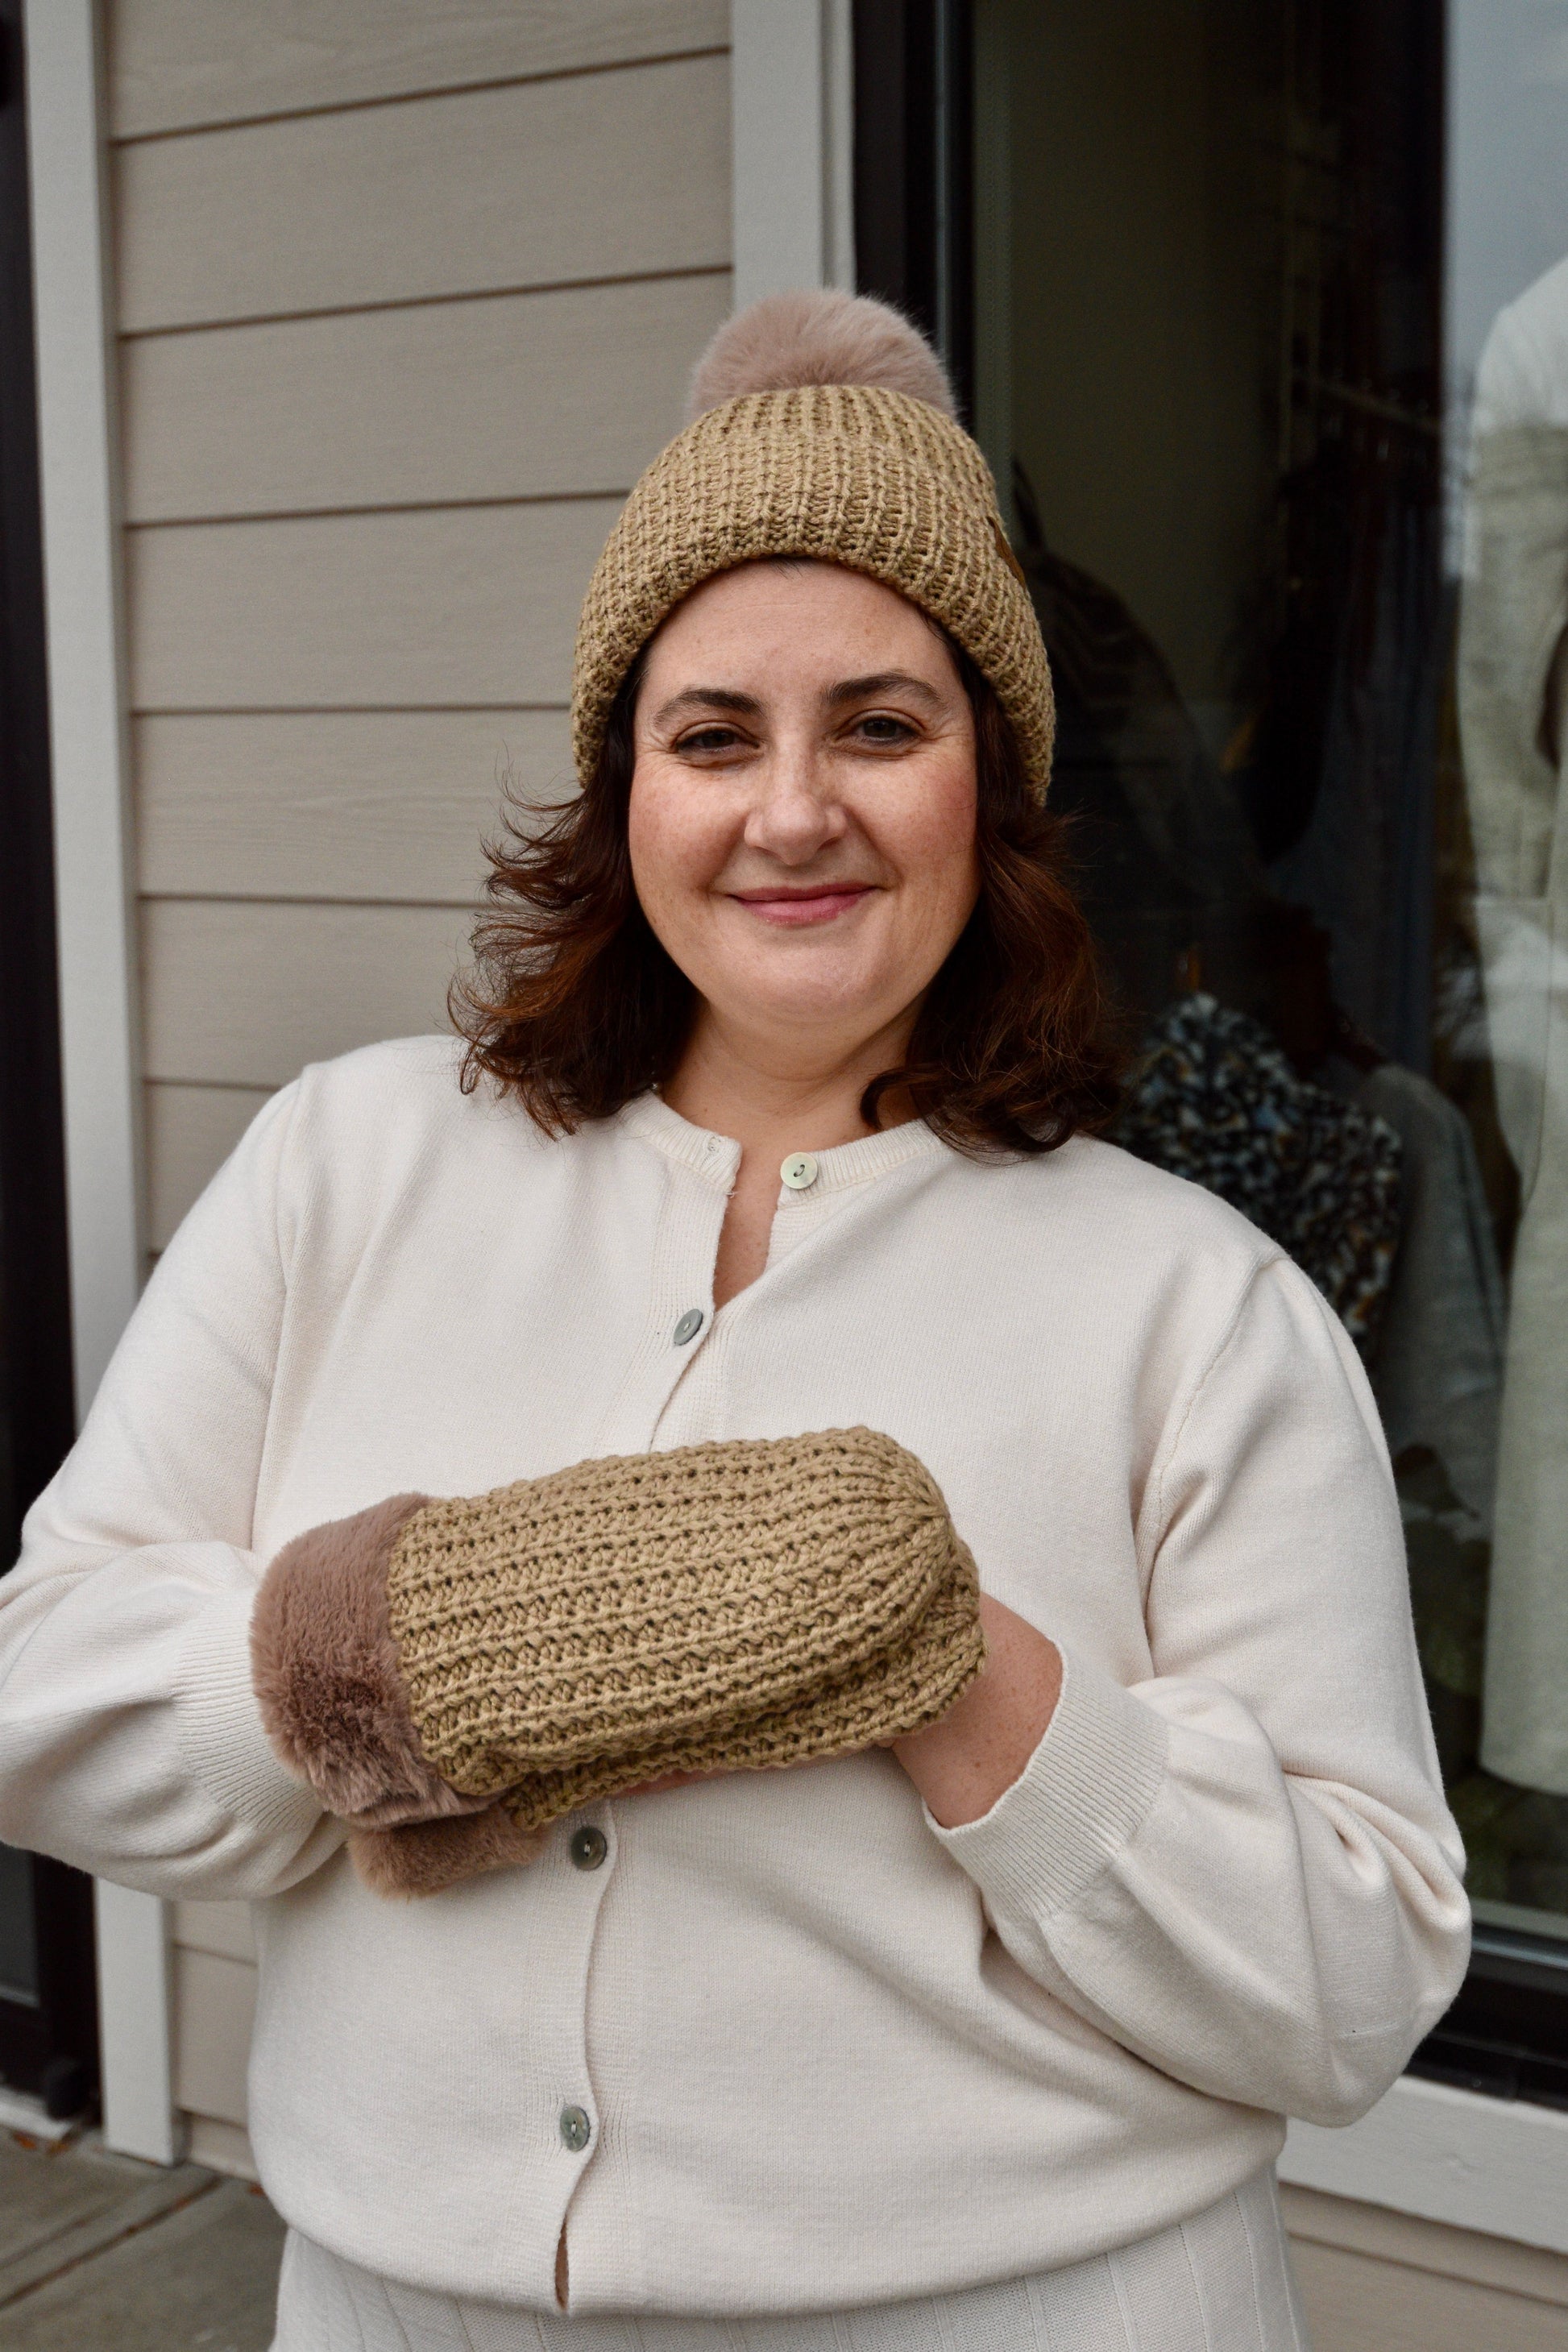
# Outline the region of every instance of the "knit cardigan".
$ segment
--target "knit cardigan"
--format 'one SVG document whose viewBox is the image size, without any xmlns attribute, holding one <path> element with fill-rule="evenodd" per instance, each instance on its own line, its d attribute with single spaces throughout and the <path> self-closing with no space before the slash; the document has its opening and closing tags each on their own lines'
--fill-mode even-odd
<svg viewBox="0 0 1568 2352">
<path fill-rule="evenodd" d="M 766 1271 L 715 1314 L 711 1273 L 739 1148 L 648 1097 L 568 1139 L 547 1140 L 511 1103 L 458 1090 L 454 1046 L 426 1039 L 372 1048 L 308 1072 L 268 1103 L 162 1258 L 70 1457 L 28 1517 L 21 1567 L 0 1586 L 0 1836 L 166 1896 L 253 1899 L 260 1963 L 249 2123 L 264 2185 L 289 2222 L 349 2261 L 416 2285 L 549 2309 L 564 2225 L 574 2311 L 749 2313 L 846 2306 L 1016 2275 L 1129 2242 L 1208 2206 L 1278 2152 L 1286 2115 L 1344 2123 L 1383 2093 L 1459 1984 L 1468 1945 L 1459 1843 L 1441 1794 L 1411 1630 L 1399 1517 L 1374 1409 L 1352 1348 L 1309 1281 L 1241 1217 L 1197 1189 L 1088 1139 L 1036 1160 L 975 1163 L 913 1124 L 817 1155 L 815 1183 L 780 1195 Z M 1066 1677 L 1056 1716 L 1023 1773 L 979 1821 L 941 1829 L 888 1750 L 597 1802 L 553 1826 L 538 1860 L 409 1905 L 368 1893 L 347 1864 L 342 1830 L 268 1748 L 249 1679 L 247 1622 L 260 1570 L 299 1532 L 399 1492 L 469 1495 L 591 1455 L 859 1424 L 887 1432 L 931 1468 L 988 1589 L 1060 1645 Z"/>
</svg>

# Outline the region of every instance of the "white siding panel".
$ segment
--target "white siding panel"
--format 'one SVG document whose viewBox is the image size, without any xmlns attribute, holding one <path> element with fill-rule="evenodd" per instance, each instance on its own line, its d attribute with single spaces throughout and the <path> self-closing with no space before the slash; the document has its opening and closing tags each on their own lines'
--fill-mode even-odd
<svg viewBox="0 0 1568 2352">
<path fill-rule="evenodd" d="M 231 1151 L 268 1097 L 268 1088 L 153 1084 L 144 1087 L 148 1247 L 156 1254 L 165 1248 L 186 1213 Z"/>
<path fill-rule="evenodd" d="M 143 521 L 625 491 L 679 425 L 691 364 L 730 307 L 728 272 L 511 296 L 132 339 L 123 347 L 127 517 Z"/>
<path fill-rule="evenodd" d="M 174 2096 L 179 2107 L 241 2126 L 246 2120 L 246 2071 L 256 1999 L 256 1970 L 250 1964 L 229 1958 L 176 1948 L 174 1970 Z"/>
<path fill-rule="evenodd" d="M 533 804 L 567 798 L 575 790 L 565 711 L 487 710 L 480 712 L 289 712 L 153 716 L 134 722 L 140 887 L 146 894 L 475 903 L 488 869 L 480 844 L 500 829 L 503 796 Z"/>
<path fill-rule="evenodd" d="M 268 1088 L 286 1083 L 305 1065 L 380 1039 L 445 1029 L 447 988 L 465 952 L 470 919 L 457 909 L 153 900 L 144 905 L 145 1026 L 147 1075 L 155 1080 Z"/>
<path fill-rule="evenodd" d="M 558 705 L 568 698 L 573 637 L 582 594 L 620 502 L 595 500 L 140 530 L 128 534 L 132 705 L 141 710 Z"/>
<path fill-rule="evenodd" d="M 134 331 L 722 266 L 730 260 L 728 58 L 721 56 L 456 94 L 137 143 L 119 151 L 119 322 Z"/>
<path fill-rule="evenodd" d="M 726 0 L 119 0 L 111 14 L 110 107 L 113 135 L 118 137 L 387 98 L 413 91 L 589 68 L 721 45 L 729 38 Z"/>
</svg>

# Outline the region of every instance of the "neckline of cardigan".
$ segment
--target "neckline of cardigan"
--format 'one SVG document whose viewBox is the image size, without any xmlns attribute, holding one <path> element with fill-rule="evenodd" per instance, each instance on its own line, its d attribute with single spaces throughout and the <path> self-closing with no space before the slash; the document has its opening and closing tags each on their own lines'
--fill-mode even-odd
<svg viewBox="0 0 1568 2352">
<path fill-rule="evenodd" d="M 617 1116 L 624 1127 L 714 1188 L 728 1193 L 739 1168 L 742 1148 L 737 1140 L 690 1123 L 651 1091 L 626 1106 Z M 923 1121 L 916 1119 L 842 1145 L 813 1151 L 818 1171 L 809 1193 L 789 1196 L 802 1200 L 868 1181 L 912 1159 L 937 1156 L 949 1149 Z"/>
</svg>

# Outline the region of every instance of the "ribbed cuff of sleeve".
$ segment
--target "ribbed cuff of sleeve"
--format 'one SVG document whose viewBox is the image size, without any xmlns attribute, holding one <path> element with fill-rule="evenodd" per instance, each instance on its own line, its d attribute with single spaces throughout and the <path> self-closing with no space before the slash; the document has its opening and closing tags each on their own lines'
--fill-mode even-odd
<svg viewBox="0 0 1568 2352">
<path fill-rule="evenodd" d="M 1084 1894 L 1138 1831 L 1166 1776 L 1167 1733 L 1163 1722 L 1100 1668 L 1064 1650 L 1062 1688 L 1052 1720 L 1021 1775 L 981 1818 L 945 1829 L 926 1811 L 926 1822 L 997 1912 L 1037 1918 L 1069 1906 Z"/>
<path fill-rule="evenodd" d="M 308 1784 L 289 1772 L 273 1752 L 263 1729 L 252 1682 L 249 1635 L 254 1593 L 235 1591 L 218 1595 L 203 1609 L 187 1632 L 182 1646 L 176 1712 L 181 1749 L 187 1766 L 220 1811 L 268 1837 L 295 1832 L 302 1839 L 321 1816 L 321 1802 Z"/>
</svg>

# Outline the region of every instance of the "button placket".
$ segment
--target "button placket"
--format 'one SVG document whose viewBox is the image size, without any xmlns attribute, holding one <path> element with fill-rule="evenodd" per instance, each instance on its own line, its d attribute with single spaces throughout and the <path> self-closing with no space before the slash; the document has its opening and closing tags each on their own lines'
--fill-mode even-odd
<svg viewBox="0 0 1568 2352">
<path fill-rule="evenodd" d="M 584 2169 L 598 2150 L 601 2125 L 590 2065 L 588 2041 L 588 1990 L 601 1906 L 610 1880 L 616 1852 L 613 1823 L 581 1815 L 558 1824 L 551 1855 L 538 1866 L 549 1868 L 563 1900 L 563 1930 L 575 1949 L 575 1966 L 569 1968 L 571 2014 L 554 2052 L 554 2103 L 548 2125 L 561 2167 L 559 2208 L 554 2218 L 558 2236 L 567 2227 L 567 2215 Z"/>
<path fill-rule="evenodd" d="M 677 1166 L 668 1169 L 666 1194 L 655 1234 L 653 1276 L 647 1325 L 593 1438 L 592 1453 L 626 1454 L 648 1448 L 671 1396 L 711 1335 L 710 1287 L 728 1189 Z"/>
</svg>

